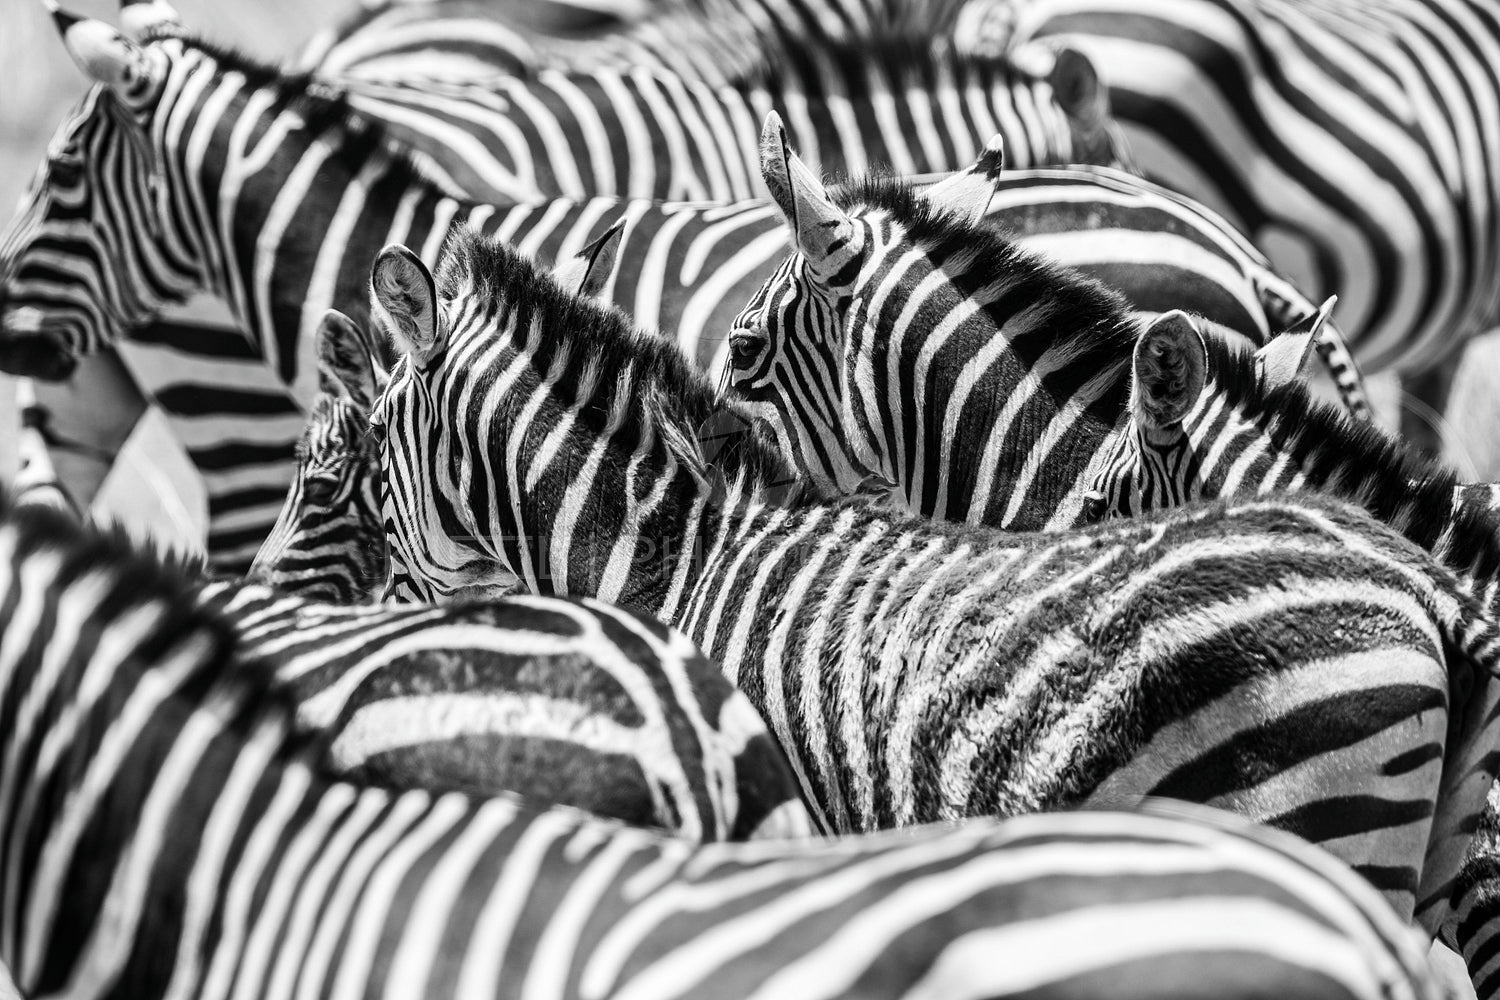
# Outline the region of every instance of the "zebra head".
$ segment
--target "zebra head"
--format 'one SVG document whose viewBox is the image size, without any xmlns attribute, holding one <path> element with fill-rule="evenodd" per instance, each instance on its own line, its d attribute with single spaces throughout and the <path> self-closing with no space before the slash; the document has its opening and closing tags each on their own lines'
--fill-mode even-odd
<svg viewBox="0 0 1500 1000">
<path fill-rule="evenodd" d="M 182 300 L 205 279 L 192 264 L 180 211 L 167 200 L 169 162 L 162 147 L 174 63 L 162 41 L 138 44 L 101 21 L 75 17 L 54 7 L 54 18 L 69 54 L 96 84 L 60 127 L 25 197 L 18 218 L 0 242 L 0 370 L 52 380 L 67 378 L 80 358 L 150 319 L 166 303 Z"/>
<path fill-rule="evenodd" d="M 378 443 L 383 474 L 382 507 L 391 566 L 383 600 L 430 601 L 457 596 L 498 596 L 514 591 L 522 578 L 507 555 L 535 540 L 523 525 L 498 516 L 504 501 L 496 497 L 489 514 L 478 514 L 460 492 L 459 479 L 473 480 L 477 462 L 488 464 L 495 456 L 469 455 L 446 427 L 448 415 L 434 387 L 437 374 L 459 372 L 457 397 L 483 407 L 486 392 L 499 393 L 517 373 L 493 369 L 494 385 L 477 387 L 463 379 L 477 363 L 488 368 L 494 357 L 458 357 L 457 339 L 478 341 L 495 320 L 479 297 L 454 274 L 463 267 L 450 267 L 436 279 L 419 257 L 403 246 L 391 245 L 378 254 L 371 271 L 372 313 L 390 332 L 400 359 L 371 417 L 370 427 Z M 551 282 L 576 298 L 596 298 L 614 273 L 625 222 L 623 217 L 575 256 L 556 264 Z M 457 248 L 478 238 L 459 230 L 451 235 L 445 257 L 451 265 Z M 493 447 L 502 450 L 507 442 L 496 440 Z"/>
<path fill-rule="evenodd" d="M 336 310 L 327 311 L 316 334 L 319 393 L 297 448 L 298 470 L 277 521 L 252 563 L 248 576 L 309 598 L 347 604 L 372 598 L 386 578 L 388 563 L 385 531 L 381 513 L 380 456 L 369 429 L 371 411 L 389 376 L 376 360 L 376 347 L 362 327 Z"/>
<path fill-rule="evenodd" d="M 872 268 L 883 262 L 890 238 L 870 217 L 847 214 L 788 145 L 780 117 L 773 111 L 767 118 L 762 136 L 762 172 L 767 186 L 791 230 L 793 250 L 732 322 L 728 358 L 720 381 L 746 402 L 768 434 L 774 437 L 785 460 L 824 494 L 849 494 L 890 478 L 879 457 L 881 450 L 868 438 L 869 424 L 845 413 L 841 401 L 849 397 L 847 381 L 860 377 L 860 339 L 850 335 L 849 317 L 869 288 Z M 999 135 L 992 138 L 976 163 L 926 190 L 922 196 L 934 207 L 971 221 L 984 216 L 1004 161 Z"/>
<path fill-rule="evenodd" d="M 1101 449 L 1083 505 L 1082 520 L 1095 521 L 1112 516 L 1130 516 L 1181 505 L 1196 499 L 1290 484 L 1298 473 L 1277 435 L 1227 402 L 1219 381 L 1233 370 L 1238 352 L 1222 340 L 1205 336 L 1200 319 L 1176 310 L 1159 316 L 1145 327 L 1133 350 L 1130 401 L 1126 420 L 1112 446 Z M 1320 309 L 1254 352 L 1255 395 L 1261 397 L 1297 383 L 1335 300 L 1330 298 Z"/>
</svg>

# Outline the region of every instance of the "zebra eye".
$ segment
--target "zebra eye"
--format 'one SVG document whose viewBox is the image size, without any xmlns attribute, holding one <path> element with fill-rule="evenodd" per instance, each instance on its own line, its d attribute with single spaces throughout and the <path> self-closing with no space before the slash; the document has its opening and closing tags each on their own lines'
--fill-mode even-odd
<svg viewBox="0 0 1500 1000">
<path fill-rule="evenodd" d="M 733 366 L 741 369 L 751 367 L 764 349 L 765 339 L 758 334 L 747 331 L 737 331 L 730 336 L 730 352 Z"/>
<path fill-rule="evenodd" d="M 309 478 L 304 485 L 304 497 L 309 503 L 321 507 L 327 507 L 333 500 L 338 490 L 338 482 L 336 478 L 321 476 Z"/>
<path fill-rule="evenodd" d="M 1084 524 L 1097 524 L 1104 520 L 1106 512 L 1106 499 L 1104 494 L 1097 490 L 1090 490 L 1084 494 L 1081 517 Z"/>
<path fill-rule="evenodd" d="M 82 179 L 84 164 L 82 158 L 75 154 L 64 152 L 52 157 L 49 169 L 50 179 L 60 186 L 67 187 L 75 186 Z"/>
</svg>

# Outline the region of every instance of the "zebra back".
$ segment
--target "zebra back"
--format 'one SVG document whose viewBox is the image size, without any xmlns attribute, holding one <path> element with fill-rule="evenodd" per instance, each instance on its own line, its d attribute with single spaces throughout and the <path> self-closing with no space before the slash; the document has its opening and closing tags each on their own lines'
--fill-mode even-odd
<svg viewBox="0 0 1500 1000">
<path fill-rule="evenodd" d="M 788 46 L 906 36 L 947 37 L 962 5 L 951 0 L 824 0 L 790 3 L 783 0 L 681 0 L 650 3 L 645 11 L 551 2 L 514 8 L 472 0 L 435 0 L 421 4 L 381 3 L 368 5 L 317 34 L 296 57 L 294 68 L 363 79 L 486 80 L 498 74 L 520 75 L 541 68 L 572 70 L 648 68 L 718 85 L 732 83 L 756 72 Z"/>
<path fill-rule="evenodd" d="M 266 670 L 235 656 L 232 626 L 195 601 L 180 575 L 34 511 L 0 516 L 0 601 L 60 632 L 69 622 L 87 623 L 60 651 L 57 636 L 27 645 L 0 673 L 0 715 L 14 722 L 0 756 L 0 957 L 24 996 L 44 995 L 86 981 L 100 994 L 146 998 L 240 992 L 276 999 L 307 991 L 374 997 L 398 985 L 430 997 L 596 997 L 761 996 L 791 988 L 895 997 L 976 984 L 1018 996 L 1153 997 L 1189 982 L 1218 996 L 1235 996 L 1246 981 L 1288 997 L 1436 998 L 1419 941 L 1360 880 L 1299 841 L 1214 817 L 1092 812 L 978 822 L 808 846 L 779 843 L 696 848 L 561 810 L 539 811 L 513 799 L 389 792 L 330 781 L 293 735 L 289 705 L 266 684 Z M 996 941 L 1026 942 L 1007 963 L 993 961 Z M 72 711 L 36 713 L 30 694 Z"/>
<path fill-rule="evenodd" d="M 777 734 L 823 824 L 841 830 L 1090 804 L 1122 804 L 1151 793 L 1227 802 L 1325 844 L 1385 889 L 1396 906 L 1433 930 L 1448 912 L 1450 887 L 1494 769 L 1496 630 L 1432 556 L 1354 507 L 1314 496 L 1201 506 L 1072 535 L 964 530 L 857 502 L 821 503 L 753 430 L 708 458 L 695 435 L 721 406 L 715 387 L 668 344 L 559 289 L 526 258 L 477 232 L 456 233 L 435 277 L 410 252 L 393 248 L 377 259 L 371 288 L 404 358 L 371 421 L 381 446 L 394 571 L 427 600 L 481 591 L 494 573 L 517 574 L 535 591 L 587 595 L 645 609 L 684 629 L 755 703 Z M 1287 726 L 1308 737 L 1286 753 Z M 1275 757 L 1276 778 L 1256 769 Z"/>
</svg>

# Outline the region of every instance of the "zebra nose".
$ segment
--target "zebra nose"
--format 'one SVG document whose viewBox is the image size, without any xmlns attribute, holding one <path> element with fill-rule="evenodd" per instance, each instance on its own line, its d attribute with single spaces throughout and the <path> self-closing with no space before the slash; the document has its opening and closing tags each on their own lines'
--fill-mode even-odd
<svg viewBox="0 0 1500 1000">
<path fill-rule="evenodd" d="M 45 381 L 58 382 L 68 379 L 76 368 L 77 360 L 56 336 L 44 333 L 30 332 L 14 334 L 6 330 L 0 330 L 0 371 L 19 376 L 35 378 Z"/>
</svg>

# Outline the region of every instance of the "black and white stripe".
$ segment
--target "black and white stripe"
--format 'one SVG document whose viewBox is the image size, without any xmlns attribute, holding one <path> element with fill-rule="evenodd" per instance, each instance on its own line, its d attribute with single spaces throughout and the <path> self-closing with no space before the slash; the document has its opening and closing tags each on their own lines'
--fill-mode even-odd
<svg viewBox="0 0 1500 1000">
<path fill-rule="evenodd" d="M 710 466 L 694 435 L 715 412 L 714 387 L 668 344 L 630 328 L 622 316 L 568 296 L 522 256 L 475 233 L 457 232 L 435 281 L 407 249 L 387 249 L 371 277 L 376 299 L 404 354 L 372 420 L 381 444 L 394 582 L 430 597 L 480 593 L 503 573 L 516 573 L 531 590 L 593 596 L 643 609 L 685 630 L 753 700 L 779 737 L 822 821 L 838 831 L 1170 795 L 1235 807 L 1328 846 L 1433 929 L 1446 913 L 1449 888 L 1493 773 L 1495 636 L 1429 555 L 1350 507 L 1313 497 L 1214 506 L 1112 524 L 1075 536 L 959 530 L 857 503 L 821 504 L 786 479 L 779 459 L 753 432 L 723 446 Z M 1450 675 L 1474 693 L 1458 699 Z"/>
<path fill-rule="evenodd" d="M 879 163 L 905 176 L 953 170 L 975 159 L 984 138 L 1000 132 L 1017 167 L 1072 163 L 1118 165 L 1125 151 L 1111 123 L 1094 67 L 1076 53 L 1035 48 L 1007 61 L 959 56 L 921 42 L 897 40 L 836 46 L 808 44 L 789 49 L 774 67 L 733 86 L 717 87 L 652 70 L 545 72 L 469 85 L 341 80 L 350 108 L 384 124 L 388 134 L 415 152 L 426 173 L 454 189 L 499 203 L 556 197 L 626 196 L 673 200 L 737 200 L 762 194 L 758 173 L 760 122 L 772 108 L 780 110 L 803 150 L 821 169 L 858 174 Z"/>
<path fill-rule="evenodd" d="M 1075 813 L 941 827 L 809 846 L 781 843 L 695 847 L 561 810 L 539 811 L 515 799 L 391 792 L 329 781 L 295 737 L 287 703 L 269 694 L 262 667 L 236 656 L 232 627 L 193 600 L 186 580 L 35 509 L 0 514 L 0 597 L 9 654 L 0 667 L 0 717 L 10 720 L 0 758 L 0 959 L 24 996 L 195 997 L 304 995 L 545 998 L 821 996 L 918 997 L 976 988 L 1021 997 L 1152 998 L 1190 986 L 1217 997 L 1237 995 L 1250 982 L 1284 997 L 1435 1000 L 1438 994 L 1417 939 L 1349 870 L 1298 840 L 1212 813 Z"/>
<path fill-rule="evenodd" d="M 273 519 L 292 472 L 302 410 L 317 392 L 310 347 L 317 321 L 328 306 L 361 316 L 367 259 L 390 238 L 436 250 L 451 223 L 468 217 L 523 242 L 534 232 L 538 252 L 566 254 L 592 239 L 602 218 L 620 207 L 601 201 L 498 210 L 463 202 L 390 149 L 388 132 L 356 115 L 326 88 L 205 46 L 167 37 L 139 49 L 122 39 L 99 41 L 102 24 L 63 18 L 75 37 L 81 31 L 100 59 L 168 61 L 164 77 L 119 90 L 97 87 L 60 131 L 25 212 L 0 247 L 0 366 L 46 376 L 70 371 L 73 358 L 126 335 L 157 402 L 170 414 L 209 487 L 210 549 L 221 569 L 245 567 Z M 774 256 L 776 221 L 758 204 L 716 208 L 692 233 L 679 235 L 676 228 L 696 220 L 697 206 L 662 210 L 643 202 L 631 207 L 633 239 L 651 243 L 626 257 L 643 263 L 615 280 L 616 298 L 641 318 L 693 340 L 720 329 L 758 279 L 749 270 Z M 203 325 L 198 318 L 140 329 L 140 324 L 196 289 L 208 289 L 228 302 L 228 323 Z M 1041 128 L 1050 116 L 1010 119 L 1039 151 L 1056 137 Z M 466 155 L 463 143 L 427 154 L 452 164 Z M 681 254 L 678 268 L 661 267 L 653 253 Z"/>
<path fill-rule="evenodd" d="M 1104 215 L 1080 235 L 1014 241 L 994 222 L 1004 220 L 1008 186 L 986 177 L 999 169 L 999 149 L 989 149 L 973 168 L 921 193 L 907 181 L 884 177 L 829 190 L 791 152 L 775 118 L 767 121 L 766 180 L 787 220 L 814 220 L 793 237 L 793 250 L 732 323 L 726 380 L 773 434 L 789 462 L 822 487 L 846 494 L 872 479 L 890 486 L 908 510 L 928 516 L 1022 530 L 1071 524 L 1080 509 L 1082 467 L 1111 445 L 1129 396 L 1129 362 L 1141 313 L 1185 307 L 1224 312 L 1213 296 L 1227 287 L 1213 279 L 1229 262 L 1240 262 L 1240 294 L 1271 302 L 1260 315 L 1283 317 L 1273 304 L 1301 298 L 1247 247 L 1209 241 L 1207 228 L 1183 229 L 1170 196 L 1137 205 L 1101 194 L 1084 202 Z M 1120 259 L 1096 248 L 1094 266 L 1082 270 L 1107 281 L 1124 279 L 1133 303 L 1076 271 L 1056 267 L 1030 250 L 1066 250 L 1087 239 L 1120 244 Z M 1149 211 L 1145 233 L 1121 240 L 1110 219 Z M 1141 260 L 1163 263 L 1147 280 L 1128 278 Z M 1253 342 L 1219 329 L 1222 339 L 1247 347 Z M 1057 199 L 1070 197 L 1070 183 L 1054 181 Z M 1307 315 L 1319 312 L 1302 299 Z"/>
<path fill-rule="evenodd" d="M 1246 0 L 975 0 L 973 12 L 991 15 L 1000 40 L 1012 45 L 1042 40 L 1079 48 L 1105 67 L 1111 101 L 1147 174 L 1220 210 L 1314 296 L 1338 293 L 1340 314 L 1365 369 L 1420 373 L 1450 358 L 1463 340 L 1500 322 L 1500 217 L 1495 198 L 1500 167 L 1500 7 L 1490 0 L 1379 0 L 1375 2 Z M 972 41 L 984 33 L 971 24 L 962 36 Z"/>
<path fill-rule="evenodd" d="M 580 4 L 543 0 L 520 7 L 473 3 L 469 0 L 432 0 L 422 3 L 370 3 L 318 33 L 299 53 L 294 66 L 327 75 L 370 79 L 491 80 L 498 74 L 520 75 L 535 69 L 591 70 L 642 67 L 716 84 L 734 83 L 759 70 L 786 47 L 908 36 L 947 37 L 963 4 L 954 0 L 654 0 L 628 4 Z"/>
</svg>

